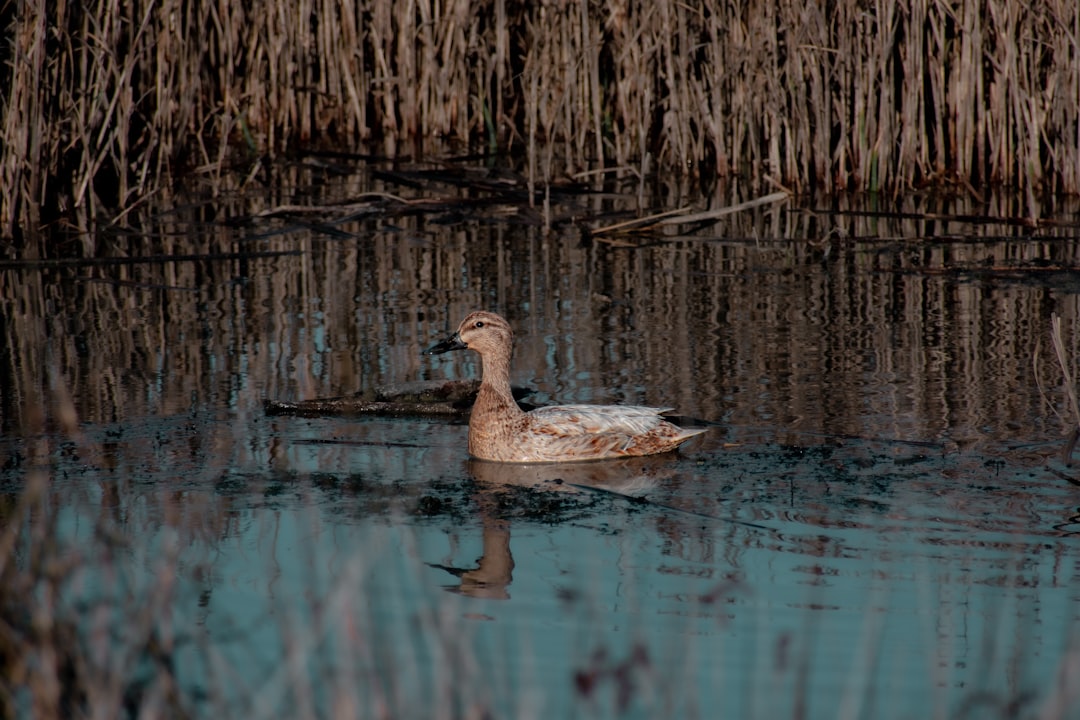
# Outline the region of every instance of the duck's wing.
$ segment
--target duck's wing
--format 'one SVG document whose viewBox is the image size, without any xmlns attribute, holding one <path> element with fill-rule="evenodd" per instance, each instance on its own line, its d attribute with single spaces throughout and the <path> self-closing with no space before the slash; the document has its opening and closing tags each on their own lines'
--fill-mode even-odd
<svg viewBox="0 0 1080 720">
<path fill-rule="evenodd" d="M 664 412 L 669 412 L 672 408 L 658 408 L 634 406 L 565 405 L 536 408 L 527 414 L 533 429 L 538 432 L 564 436 L 591 435 L 610 433 L 623 433 L 629 435 L 647 434 L 666 422 L 661 416 Z"/>
<path fill-rule="evenodd" d="M 567 460 L 600 459 L 612 457 L 647 455 L 671 450 L 703 430 L 685 430 L 663 419 L 660 414 L 670 409 L 633 406 L 609 406 L 575 405 L 539 408 L 527 414 L 529 418 L 527 431 L 535 460 Z"/>
</svg>

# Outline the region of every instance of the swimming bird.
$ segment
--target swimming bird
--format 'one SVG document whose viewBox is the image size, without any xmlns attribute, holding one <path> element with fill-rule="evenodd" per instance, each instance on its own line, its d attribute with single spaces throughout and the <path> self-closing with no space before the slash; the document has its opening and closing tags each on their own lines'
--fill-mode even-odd
<svg viewBox="0 0 1080 720">
<path fill-rule="evenodd" d="M 633 406 L 573 405 L 541 407 L 528 412 L 523 411 L 513 399 L 509 381 L 509 369 L 513 346 L 513 333 L 508 321 L 495 313 L 480 311 L 467 315 L 453 335 L 424 351 L 425 356 L 469 348 L 479 353 L 482 361 L 482 380 L 469 421 L 468 453 L 475 458 L 501 462 L 564 462 L 650 455 L 673 450 L 705 429 L 683 429 L 660 416 L 672 409 Z"/>
</svg>

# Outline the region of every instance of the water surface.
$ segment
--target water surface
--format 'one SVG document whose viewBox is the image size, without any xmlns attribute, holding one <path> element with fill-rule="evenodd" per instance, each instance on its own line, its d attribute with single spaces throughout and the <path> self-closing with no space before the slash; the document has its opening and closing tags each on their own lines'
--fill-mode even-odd
<svg viewBox="0 0 1080 720">
<path fill-rule="evenodd" d="M 112 262 L 9 265 L 0 270 L 4 322 L 2 476 L 7 518 L 20 524 L 22 566 L 35 531 L 51 526 L 72 563 L 50 607 L 79 626 L 83 652 L 148 704 L 171 676 L 183 705 L 198 715 L 416 717 L 1078 717 L 1078 475 L 1058 457 L 1069 425 L 1067 399 L 1048 333 L 1057 314 L 1070 352 L 1078 336 L 1076 207 L 1048 207 L 1054 225 L 972 222 L 972 215 L 1009 218 L 1008 202 L 987 206 L 915 195 L 893 204 L 786 202 L 709 225 L 594 239 L 573 219 L 636 212 L 633 192 L 616 183 L 554 199 L 552 228 L 517 195 L 494 202 L 480 190 L 430 182 L 409 189 L 362 166 L 340 177 L 305 169 L 282 170 L 270 192 L 222 188 L 213 201 L 179 195 L 129 220 L 131 232 L 96 237 L 94 253 Z M 612 464 L 509 467 L 467 460 L 463 422 L 436 418 L 269 416 L 262 402 L 367 393 L 387 383 L 477 376 L 477 357 L 464 353 L 422 358 L 420 352 L 478 307 L 504 313 L 518 334 L 512 379 L 537 403 L 633 403 L 669 406 L 714 428 L 675 455 Z M 326 205 L 372 192 L 430 198 L 460 197 L 467 210 L 258 217 L 259 211 L 316 197 Z M 691 202 L 724 206 L 741 198 L 664 187 L 643 213 Z M 13 499 L 34 481 L 48 482 L 43 511 L 22 516 Z M 140 651 L 149 636 L 172 658 L 167 673 Z"/>
</svg>

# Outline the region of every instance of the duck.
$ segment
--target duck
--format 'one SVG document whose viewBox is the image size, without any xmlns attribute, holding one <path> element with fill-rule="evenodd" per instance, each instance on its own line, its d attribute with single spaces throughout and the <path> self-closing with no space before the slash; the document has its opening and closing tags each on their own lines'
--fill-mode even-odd
<svg viewBox="0 0 1080 720">
<path fill-rule="evenodd" d="M 664 418 L 673 408 L 612 405 L 566 405 L 541 407 L 525 412 L 514 401 L 509 380 L 514 334 L 508 321 L 494 312 L 478 311 L 469 314 L 452 335 L 422 352 L 425 356 L 467 349 L 479 353 L 482 364 L 481 383 L 470 415 L 468 437 L 468 454 L 476 459 L 507 463 L 574 462 L 653 455 L 672 451 L 706 429 L 684 429 Z"/>
</svg>

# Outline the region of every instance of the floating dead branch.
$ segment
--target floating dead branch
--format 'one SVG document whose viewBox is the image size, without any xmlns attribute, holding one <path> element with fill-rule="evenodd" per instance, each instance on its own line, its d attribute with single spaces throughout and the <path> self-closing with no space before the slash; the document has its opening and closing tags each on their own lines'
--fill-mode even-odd
<svg viewBox="0 0 1080 720">
<path fill-rule="evenodd" d="M 685 206 L 680 208 L 652 215 L 636 218 L 622 222 L 591 230 L 591 234 L 595 237 L 600 235 L 609 234 L 619 230 L 625 230 L 632 227 L 638 230 L 657 224 L 656 221 L 670 216 L 687 212 L 692 209 L 691 206 Z"/>
<path fill-rule="evenodd" d="M 705 223 L 729 215 L 757 207 L 782 201 L 790 197 L 789 193 L 782 191 L 734 205 L 688 214 L 692 207 L 687 206 L 661 213 L 646 216 L 590 230 L 594 237 L 632 229 L 636 232 L 659 226 Z"/>
<path fill-rule="evenodd" d="M 96 266 L 156 264 L 190 262 L 240 260 L 298 255 L 302 252 L 296 249 L 286 251 L 264 251 L 159 255 L 128 257 L 57 258 L 41 258 L 7 259 L 0 260 L 0 269 L 34 269 L 63 266 Z"/>
<path fill-rule="evenodd" d="M 225 222 L 234 226 L 243 226 L 272 221 L 286 221 L 290 226 L 275 225 L 269 231 L 247 237 L 246 240 L 258 240 L 303 229 L 341 239 L 354 238 L 354 234 L 338 228 L 340 224 L 373 216 L 392 217 L 432 215 L 432 222 L 447 224 L 474 221 L 494 221 L 531 226 L 544 224 L 545 219 L 534 206 L 525 182 L 517 173 L 507 169 L 466 166 L 451 166 L 449 160 L 442 160 L 439 168 L 395 170 L 366 169 L 366 173 L 384 182 L 396 184 L 405 190 L 402 195 L 385 192 L 364 193 L 340 202 L 304 205 L 288 203 L 266 208 L 252 214 L 231 217 Z M 548 224 L 583 223 L 604 215 L 577 199 L 603 197 L 595 188 L 571 179 L 546 183 L 536 197 L 558 198 L 558 210 L 549 211 Z M 431 186 L 440 185 L 458 189 L 438 194 L 431 194 Z M 406 197 L 415 192 L 417 197 Z"/>
<path fill-rule="evenodd" d="M 1033 228 L 1068 225 L 1060 220 L 1030 217 L 1006 217 L 990 215 L 937 213 L 931 212 L 919 213 L 859 210 L 841 210 L 809 209 L 805 212 L 841 216 L 852 216 L 912 220 L 924 220 L 940 222 L 954 222 L 968 224 L 991 225 L 995 224 Z"/>
<path fill-rule="evenodd" d="M 373 197 L 383 201 L 389 201 L 405 205 L 415 204 L 422 201 L 415 199 L 411 200 L 387 193 L 365 193 L 353 201 L 349 202 L 330 205 L 304 205 L 286 204 L 265 209 L 256 213 L 252 217 L 262 218 L 283 215 L 330 214 L 328 213 L 354 212 L 359 210 L 378 209 L 384 204 L 360 199 Z"/>
<path fill-rule="evenodd" d="M 907 269 L 911 272 L 923 275 L 969 275 L 1015 277 L 1022 277 L 1026 275 L 1042 276 L 1050 274 L 1067 274 L 1072 275 L 1078 272 L 1080 268 L 1073 266 L 1053 264 L 1019 264 L 1011 265 L 961 264 L 952 264 L 940 267 L 920 267 Z"/>
<path fill-rule="evenodd" d="M 267 415 L 291 415 L 305 417 L 364 415 L 427 416 L 465 416 L 469 409 L 457 407 L 451 403 L 404 403 L 368 400 L 362 397 L 338 397 L 298 401 L 264 400 L 264 410 Z"/>
<path fill-rule="evenodd" d="M 790 193 L 783 191 L 779 191 L 765 196 L 734 205 L 705 211 L 685 216 L 664 219 L 657 224 L 661 225 L 702 223 L 757 207 L 784 201 L 791 197 Z"/>
<path fill-rule="evenodd" d="M 269 415 L 292 415 L 306 417 L 364 415 L 387 415 L 417 417 L 428 416 L 467 416 L 474 401 L 480 385 L 479 380 L 454 380 L 450 381 L 420 381 L 377 387 L 373 396 L 361 394 L 356 395 L 296 401 L 264 400 L 264 411 Z M 512 390 L 516 400 L 525 408 L 533 407 L 520 401 L 533 391 L 515 386 Z"/>
</svg>

